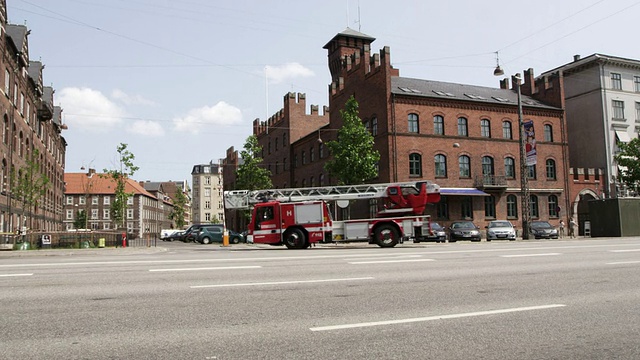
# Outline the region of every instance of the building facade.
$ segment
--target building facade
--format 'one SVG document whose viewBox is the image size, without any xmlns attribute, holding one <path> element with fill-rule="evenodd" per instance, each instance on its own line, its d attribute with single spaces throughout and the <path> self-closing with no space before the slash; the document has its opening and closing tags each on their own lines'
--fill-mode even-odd
<svg viewBox="0 0 640 360">
<path fill-rule="evenodd" d="M 29 60 L 29 48 L 28 39 L 30 32 L 25 25 L 7 24 L 6 0 L 0 0 L 0 78 L 0 93 L 0 113 L 2 117 L 2 132 L 0 146 L 1 167 L 0 174 L 0 233 L 27 229 L 49 231 L 63 230 L 64 170 L 65 166 L 66 142 L 61 133 L 67 127 L 62 122 L 61 109 L 53 105 L 54 89 L 43 85 L 43 63 Z M 48 184 L 38 189 L 33 185 L 45 180 Z M 37 196 L 30 195 L 36 191 Z"/>
<path fill-rule="evenodd" d="M 335 139 L 342 122 L 340 112 L 351 95 L 359 102 L 359 115 L 375 139 L 375 148 L 381 155 L 378 176 L 370 182 L 380 183 L 429 180 L 441 185 L 442 201 L 427 208 L 426 213 L 445 226 L 454 220 L 468 219 L 483 227 L 490 220 L 507 219 L 519 226 L 523 217 L 522 201 L 519 110 L 516 88 L 504 78 L 499 89 L 400 77 L 400 71 L 392 66 L 390 50 L 387 46 L 378 53 L 371 53 L 370 46 L 375 39 L 367 35 L 348 29 L 336 35 L 326 46 L 332 82 L 329 88 L 329 119 L 315 122 L 308 121 L 293 125 L 278 126 L 279 122 L 286 123 L 286 113 L 281 111 L 285 119 L 254 124 L 254 132 L 265 152 L 265 166 L 271 166 L 275 187 L 309 187 L 336 184 L 323 169 L 329 155 L 324 144 Z M 568 155 L 561 78 L 553 75 L 534 80 L 533 70 L 525 71 L 522 86 L 522 121 L 533 125 L 535 136 L 536 163 L 525 167 L 531 220 L 549 220 L 553 223 L 568 215 Z M 287 148 L 272 159 L 276 139 L 287 139 Z M 291 105 L 292 95 L 285 97 L 285 108 Z M 300 134 L 292 137 L 294 128 Z M 371 202 L 369 209 L 377 204 Z"/>
<path fill-rule="evenodd" d="M 97 174 L 94 169 L 89 169 L 87 173 L 65 173 L 64 178 L 66 185 L 64 205 L 64 230 L 79 228 L 104 231 L 115 230 L 121 231 L 122 227 L 111 217 L 111 205 L 115 198 L 115 192 L 116 184 L 114 180 L 104 174 Z M 162 199 L 146 190 L 141 184 L 132 179 L 128 178 L 125 185 L 125 192 L 133 195 L 128 198 L 124 215 L 124 224 L 129 237 L 138 238 L 144 238 L 159 237 L 161 229 L 170 227 L 170 222 L 167 218 L 167 210 L 171 205 L 163 197 Z M 83 211 L 86 215 L 84 224 L 76 224 Z"/>
<path fill-rule="evenodd" d="M 224 223 L 223 182 L 222 166 L 211 162 L 207 164 L 194 165 L 192 172 L 192 189 L 191 210 L 192 222 L 195 224 L 208 223 Z"/>
</svg>

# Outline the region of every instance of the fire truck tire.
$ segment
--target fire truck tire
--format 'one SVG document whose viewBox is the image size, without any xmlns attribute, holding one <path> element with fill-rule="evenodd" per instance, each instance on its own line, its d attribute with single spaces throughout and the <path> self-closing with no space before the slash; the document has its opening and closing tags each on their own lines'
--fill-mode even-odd
<svg viewBox="0 0 640 360">
<path fill-rule="evenodd" d="M 290 229 L 285 233 L 283 242 L 288 249 L 302 249 L 306 248 L 306 241 L 304 233 L 302 230 L 295 228 Z"/>
<path fill-rule="evenodd" d="M 397 229 L 393 226 L 388 224 L 384 224 L 377 227 L 374 233 L 376 243 L 381 247 L 393 247 L 397 244 L 399 239 L 399 235 Z"/>
</svg>

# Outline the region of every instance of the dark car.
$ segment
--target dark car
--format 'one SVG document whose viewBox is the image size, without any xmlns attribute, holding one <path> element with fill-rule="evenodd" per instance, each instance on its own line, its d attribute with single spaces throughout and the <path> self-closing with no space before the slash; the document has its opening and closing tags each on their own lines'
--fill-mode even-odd
<svg viewBox="0 0 640 360">
<path fill-rule="evenodd" d="M 221 243 L 223 242 L 224 230 L 224 226 L 219 224 L 212 224 L 210 225 L 205 225 L 200 227 L 195 236 L 195 241 L 204 244 L 208 244 L 216 242 Z M 228 230 L 229 242 L 235 244 L 246 241 L 241 234 L 231 230 Z"/>
<path fill-rule="evenodd" d="M 456 221 L 451 224 L 449 228 L 449 242 L 455 242 L 458 240 L 464 240 L 479 241 L 481 240 L 479 228 L 471 221 Z"/>
<path fill-rule="evenodd" d="M 558 230 L 552 225 L 546 221 L 532 221 L 530 224 L 530 234 L 534 236 L 535 239 L 558 239 Z"/>
<path fill-rule="evenodd" d="M 431 222 L 430 227 L 431 225 L 431 234 L 429 234 L 426 238 L 426 239 L 421 240 L 416 238 L 413 243 L 419 243 L 422 241 L 434 241 L 438 243 L 441 242 L 445 242 L 446 240 L 446 229 L 439 224 L 435 222 Z"/>
<path fill-rule="evenodd" d="M 177 231 L 175 232 L 163 239 L 165 241 L 173 241 L 182 240 L 182 238 L 184 235 L 185 231 Z"/>
<path fill-rule="evenodd" d="M 193 224 L 181 235 L 180 240 L 184 242 L 194 242 L 201 227 L 206 225 L 202 224 Z"/>
</svg>

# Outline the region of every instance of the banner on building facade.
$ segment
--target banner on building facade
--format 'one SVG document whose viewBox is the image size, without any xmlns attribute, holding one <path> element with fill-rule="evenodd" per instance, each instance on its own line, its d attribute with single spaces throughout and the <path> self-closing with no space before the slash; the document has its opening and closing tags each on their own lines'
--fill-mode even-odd
<svg viewBox="0 0 640 360">
<path fill-rule="evenodd" d="M 530 120 L 523 123 L 525 135 L 526 144 L 525 149 L 526 147 L 526 162 L 527 166 L 537 165 L 537 154 L 535 134 L 533 122 L 534 121 Z"/>
</svg>

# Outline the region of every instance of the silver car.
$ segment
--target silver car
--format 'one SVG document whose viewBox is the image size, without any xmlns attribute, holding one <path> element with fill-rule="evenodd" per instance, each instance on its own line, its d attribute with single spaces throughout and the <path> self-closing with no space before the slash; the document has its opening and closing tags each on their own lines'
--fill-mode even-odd
<svg viewBox="0 0 640 360">
<path fill-rule="evenodd" d="M 515 241 L 516 237 L 516 233 L 515 229 L 512 224 L 508 221 L 504 220 L 496 220 L 491 222 L 486 226 L 487 232 L 486 230 L 487 242 L 496 239 L 507 239 L 511 241 Z"/>
</svg>

